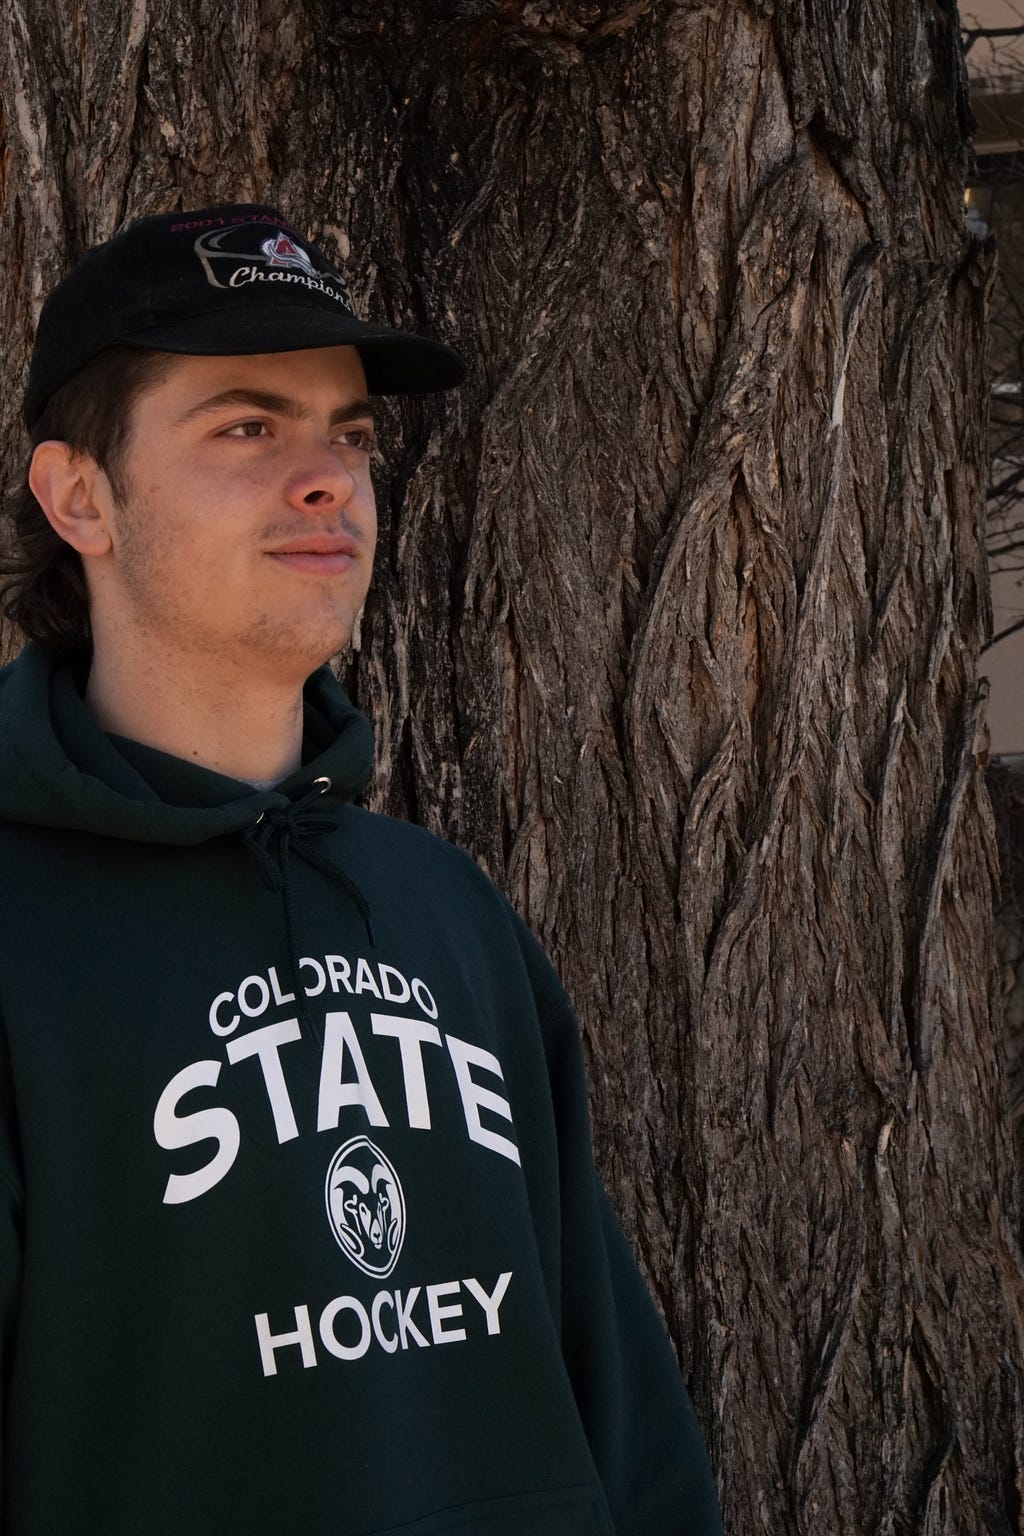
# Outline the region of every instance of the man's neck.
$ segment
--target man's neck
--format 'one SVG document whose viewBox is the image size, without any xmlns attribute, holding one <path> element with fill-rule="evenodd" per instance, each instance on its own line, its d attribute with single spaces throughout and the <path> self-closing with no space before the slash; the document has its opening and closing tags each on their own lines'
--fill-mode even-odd
<svg viewBox="0 0 1024 1536">
<path fill-rule="evenodd" d="M 247 781 L 279 781 L 301 766 L 303 717 L 302 686 L 293 679 L 270 679 L 233 668 L 219 674 L 210 669 L 199 682 L 194 675 L 182 677 L 169 670 L 165 659 L 161 665 L 150 665 L 144 657 L 134 657 L 130 665 L 96 650 L 85 691 L 85 702 L 103 729 L 211 769 L 223 775 Z"/>
</svg>

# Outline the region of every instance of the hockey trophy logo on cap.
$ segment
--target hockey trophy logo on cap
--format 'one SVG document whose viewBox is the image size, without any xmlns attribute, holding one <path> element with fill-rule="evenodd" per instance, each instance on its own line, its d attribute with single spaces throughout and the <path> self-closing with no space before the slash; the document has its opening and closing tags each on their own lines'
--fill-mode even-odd
<svg viewBox="0 0 1024 1536">
<path fill-rule="evenodd" d="M 265 225 L 243 223 L 204 233 L 196 239 L 194 248 L 210 284 L 219 289 L 237 290 L 268 282 L 299 284 L 311 291 L 336 301 L 351 315 L 357 315 L 345 278 L 329 267 L 317 267 L 313 259 L 290 232 L 279 226 L 274 236 L 267 238 Z"/>
</svg>

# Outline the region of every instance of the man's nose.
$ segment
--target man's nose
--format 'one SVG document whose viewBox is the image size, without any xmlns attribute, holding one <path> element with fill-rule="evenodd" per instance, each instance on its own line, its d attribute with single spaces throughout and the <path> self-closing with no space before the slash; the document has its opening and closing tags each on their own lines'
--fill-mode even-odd
<svg viewBox="0 0 1024 1536">
<path fill-rule="evenodd" d="M 298 510 L 320 509 L 336 505 L 343 505 L 352 497 L 356 484 L 355 477 L 344 463 L 338 449 L 326 446 L 303 454 L 289 479 L 286 493 L 289 503 Z"/>
</svg>

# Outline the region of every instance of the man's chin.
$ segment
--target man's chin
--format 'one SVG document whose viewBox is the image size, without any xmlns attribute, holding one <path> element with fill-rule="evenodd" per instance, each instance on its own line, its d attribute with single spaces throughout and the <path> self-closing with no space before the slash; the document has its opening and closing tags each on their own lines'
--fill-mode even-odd
<svg viewBox="0 0 1024 1536">
<path fill-rule="evenodd" d="M 352 645 L 354 627 L 351 623 L 340 620 L 324 624 L 304 626 L 263 623 L 247 635 L 247 647 L 255 663 L 270 664 L 291 676 L 307 677 L 316 669 L 347 651 Z"/>
</svg>

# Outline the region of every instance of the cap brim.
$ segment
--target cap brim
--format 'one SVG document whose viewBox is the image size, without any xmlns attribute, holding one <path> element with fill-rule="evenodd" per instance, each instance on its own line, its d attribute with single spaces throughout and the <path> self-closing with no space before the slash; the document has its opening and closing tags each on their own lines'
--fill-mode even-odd
<svg viewBox="0 0 1024 1536">
<path fill-rule="evenodd" d="M 334 345 L 354 345 L 361 355 L 370 395 L 393 395 L 435 392 L 458 386 L 467 376 L 467 366 L 460 354 L 437 340 L 293 304 L 235 307 L 226 311 L 201 313 L 120 336 L 117 340 L 127 344 L 189 355 L 228 356 L 307 350 Z"/>
</svg>

